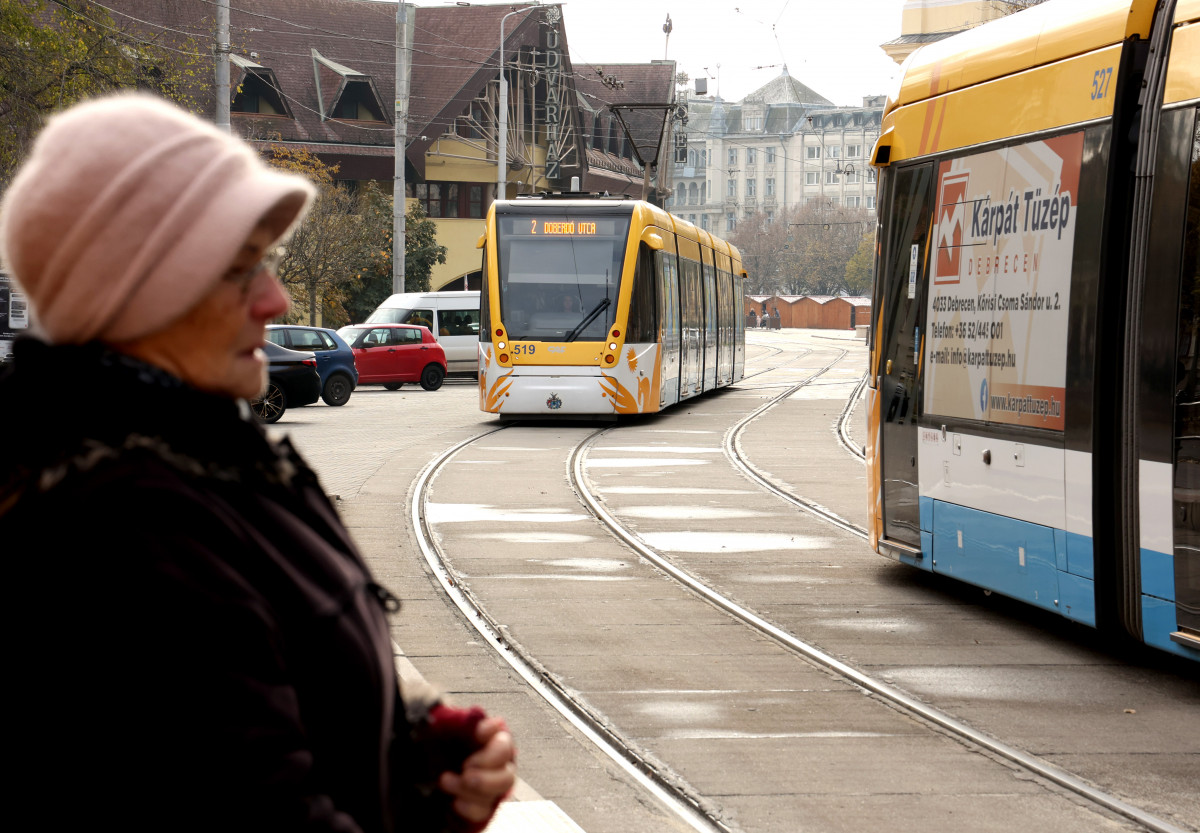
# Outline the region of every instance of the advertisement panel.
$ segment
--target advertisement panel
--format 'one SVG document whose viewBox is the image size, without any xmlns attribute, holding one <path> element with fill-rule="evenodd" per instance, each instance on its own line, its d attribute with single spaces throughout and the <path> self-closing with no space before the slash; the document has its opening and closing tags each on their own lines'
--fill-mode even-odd
<svg viewBox="0 0 1200 833">
<path fill-rule="evenodd" d="M 1063 431 L 1066 410 L 1065 387 L 1069 295 L 1084 133 L 1077 133 L 946 161 L 939 167 L 930 290 L 928 295 L 924 400 L 924 413 Z"/>
<path fill-rule="evenodd" d="M 27 298 L 7 275 L 0 271 L 0 361 L 11 355 L 13 342 L 17 335 L 29 327 L 30 322 Z"/>
</svg>

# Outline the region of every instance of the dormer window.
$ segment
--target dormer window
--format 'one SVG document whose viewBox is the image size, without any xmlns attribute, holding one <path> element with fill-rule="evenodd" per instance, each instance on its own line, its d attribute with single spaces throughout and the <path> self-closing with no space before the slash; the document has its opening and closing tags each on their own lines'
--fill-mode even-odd
<svg viewBox="0 0 1200 833">
<path fill-rule="evenodd" d="M 237 55 L 230 55 L 231 62 L 241 73 L 241 77 L 233 87 L 234 96 L 230 106 L 231 113 L 236 113 L 271 116 L 293 117 L 284 97 L 281 92 L 279 83 L 273 71 L 254 62 Z"/>
<path fill-rule="evenodd" d="M 385 121 L 379 101 L 368 81 L 362 80 L 347 79 L 345 86 L 334 107 L 332 117 L 338 119 L 381 122 Z"/>
<path fill-rule="evenodd" d="M 358 121 L 387 122 L 386 110 L 371 77 L 329 59 L 312 48 L 311 52 L 322 119 L 338 119 Z"/>
</svg>

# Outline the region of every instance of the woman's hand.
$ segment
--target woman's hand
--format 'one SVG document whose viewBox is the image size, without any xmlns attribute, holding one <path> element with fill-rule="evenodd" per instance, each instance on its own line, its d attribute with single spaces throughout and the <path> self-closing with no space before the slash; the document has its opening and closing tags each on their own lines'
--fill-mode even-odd
<svg viewBox="0 0 1200 833">
<path fill-rule="evenodd" d="M 489 717 L 479 721 L 474 736 L 480 748 L 466 759 L 461 773 L 443 772 L 439 779 L 439 788 L 454 797 L 453 809 L 461 817 L 481 829 L 490 820 L 498 805 L 512 789 L 516 781 L 515 746 L 504 720 L 498 717 Z"/>
</svg>

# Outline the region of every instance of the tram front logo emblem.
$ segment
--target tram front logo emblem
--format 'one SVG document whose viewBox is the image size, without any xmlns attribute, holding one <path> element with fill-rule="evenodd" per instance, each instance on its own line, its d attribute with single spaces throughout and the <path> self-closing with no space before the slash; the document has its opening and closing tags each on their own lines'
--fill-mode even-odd
<svg viewBox="0 0 1200 833">
<path fill-rule="evenodd" d="M 556 393 L 551 393 L 550 397 L 546 401 L 547 409 L 554 410 L 560 409 L 563 403 Z"/>
<path fill-rule="evenodd" d="M 942 176 L 937 213 L 936 242 L 936 255 L 934 267 L 934 283 L 941 284 L 960 282 L 960 257 L 964 241 L 964 231 L 966 223 L 966 197 L 970 172 L 953 174 L 947 173 Z"/>
</svg>

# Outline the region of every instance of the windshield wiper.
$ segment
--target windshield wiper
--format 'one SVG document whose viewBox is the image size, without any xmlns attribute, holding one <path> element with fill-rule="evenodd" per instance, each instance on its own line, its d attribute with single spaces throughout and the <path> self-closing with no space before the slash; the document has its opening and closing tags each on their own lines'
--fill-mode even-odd
<svg viewBox="0 0 1200 833">
<path fill-rule="evenodd" d="M 603 311 L 610 306 L 611 302 L 609 298 L 605 297 L 598 303 L 580 323 L 563 339 L 567 342 L 571 342 Z"/>
</svg>

